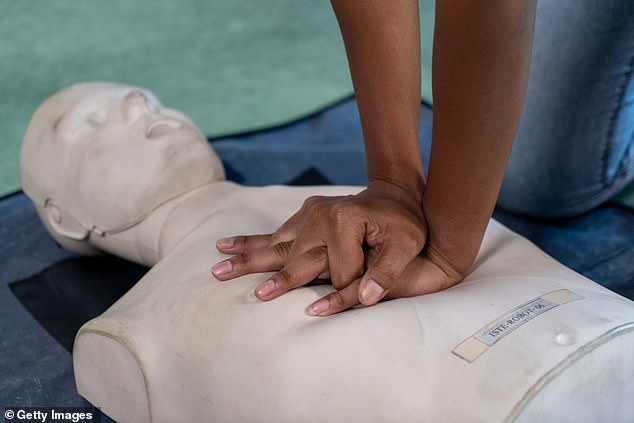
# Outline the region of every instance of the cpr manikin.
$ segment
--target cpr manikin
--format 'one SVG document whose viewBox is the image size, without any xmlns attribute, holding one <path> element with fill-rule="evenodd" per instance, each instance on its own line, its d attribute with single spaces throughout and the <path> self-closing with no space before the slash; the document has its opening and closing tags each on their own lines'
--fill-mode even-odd
<svg viewBox="0 0 634 423">
<path fill-rule="evenodd" d="M 78 392 L 119 422 L 279 422 L 374 422 L 631 421 L 634 411 L 634 304 L 562 266 L 521 237 L 492 220 L 472 273 L 462 283 L 445 291 L 415 298 L 394 300 L 324 318 L 307 316 L 304 308 L 328 292 L 329 285 L 304 286 L 270 302 L 259 302 L 251 292 L 267 275 L 247 275 L 230 282 L 219 282 L 210 275 L 209 267 L 223 258 L 215 249 L 215 240 L 231 234 L 271 233 L 311 195 L 342 195 L 360 190 L 352 187 L 244 187 L 225 181 L 221 164 L 196 126 L 184 114 L 163 108 L 152 93 L 136 87 L 105 83 L 90 83 L 73 86 L 48 99 L 36 112 L 26 132 L 21 158 L 23 186 L 52 236 L 69 249 L 86 254 L 106 252 L 154 267 L 123 297 L 99 317 L 85 324 L 76 336 L 73 356 Z"/>
</svg>

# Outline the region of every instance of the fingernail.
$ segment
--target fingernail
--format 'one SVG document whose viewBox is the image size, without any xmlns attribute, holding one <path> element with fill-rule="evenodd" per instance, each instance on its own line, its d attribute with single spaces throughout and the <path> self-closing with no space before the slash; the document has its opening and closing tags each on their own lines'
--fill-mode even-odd
<svg viewBox="0 0 634 423">
<path fill-rule="evenodd" d="M 233 267 L 231 261 L 227 260 L 223 261 L 216 264 L 212 267 L 212 273 L 216 276 L 223 276 L 229 273 L 233 270 Z"/>
<path fill-rule="evenodd" d="M 276 285 L 274 281 L 270 279 L 260 285 L 255 289 L 255 293 L 259 296 L 261 297 L 265 297 L 272 293 L 276 289 Z"/>
<path fill-rule="evenodd" d="M 310 306 L 307 311 L 309 315 L 313 316 L 317 316 L 326 311 L 330 308 L 330 303 L 328 299 L 322 298 Z"/>
<path fill-rule="evenodd" d="M 374 303 L 378 301 L 382 296 L 385 290 L 377 283 L 374 280 L 370 279 L 362 290 L 361 293 L 361 298 L 364 303 Z"/>
<path fill-rule="evenodd" d="M 218 248 L 224 248 L 222 249 L 230 248 L 234 247 L 235 243 L 235 237 L 226 237 L 228 238 L 224 238 L 218 239 L 216 243 Z"/>
</svg>

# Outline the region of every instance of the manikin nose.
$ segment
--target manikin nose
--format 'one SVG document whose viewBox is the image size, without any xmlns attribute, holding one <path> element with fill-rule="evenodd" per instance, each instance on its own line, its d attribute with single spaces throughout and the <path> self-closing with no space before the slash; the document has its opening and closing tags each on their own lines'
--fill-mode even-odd
<svg viewBox="0 0 634 423">
<path fill-rule="evenodd" d="M 153 111 L 149 104 L 147 96 L 143 93 L 141 91 L 135 90 L 126 95 L 123 103 L 124 113 L 124 117 L 127 122 L 133 122 L 137 120 L 140 116 L 148 114 L 153 113 Z"/>
<path fill-rule="evenodd" d="M 146 116 L 150 118 L 145 120 L 147 126 L 145 130 L 145 134 L 147 138 L 158 138 L 182 127 L 181 123 L 175 120 L 161 116 L 155 108 L 149 98 L 141 91 L 135 90 L 126 95 L 124 102 L 124 115 L 125 121 L 129 124 L 136 122 L 139 118 Z"/>
</svg>

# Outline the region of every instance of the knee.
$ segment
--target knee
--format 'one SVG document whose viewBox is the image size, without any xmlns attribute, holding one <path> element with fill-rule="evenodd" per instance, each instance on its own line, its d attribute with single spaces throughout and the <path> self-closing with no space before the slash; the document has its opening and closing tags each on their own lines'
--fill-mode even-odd
<svg viewBox="0 0 634 423">
<path fill-rule="evenodd" d="M 577 169 L 555 168 L 545 172 L 524 172 L 520 169 L 509 167 L 502 185 L 497 205 L 504 210 L 514 213 L 533 217 L 546 218 L 567 218 L 586 213 L 609 199 L 625 187 L 634 177 L 634 173 L 624 174 L 607 184 L 598 174 L 597 169 L 585 169 L 585 173 Z"/>
<path fill-rule="evenodd" d="M 592 207 L 577 201 L 572 201 L 573 192 L 560 184 L 544 181 L 537 178 L 524 178 L 514 174 L 504 178 L 498 201 L 497 206 L 507 211 L 514 213 L 532 217 L 547 218 L 560 218 L 578 214 Z"/>
</svg>

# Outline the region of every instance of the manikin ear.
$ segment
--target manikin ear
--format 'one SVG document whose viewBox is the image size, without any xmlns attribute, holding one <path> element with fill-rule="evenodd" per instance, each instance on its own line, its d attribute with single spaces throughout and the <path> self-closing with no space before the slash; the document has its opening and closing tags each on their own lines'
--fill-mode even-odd
<svg viewBox="0 0 634 423">
<path fill-rule="evenodd" d="M 43 217 L 46 219 L 48 224 L 55 232 L 64 237 L 79 241 L 84 240 L 88 237 L 89 231 L 78 221 L 70 214 L 66 212 L 55 204 L 52 199 L 48 198 L 45 202 L 44 208 L 45 212 Z"/>
<path fill-rule="evenodd" d="M 77 254 L 84 255 L 101 255 L 104 253 L 92 246 L 89 242 L 89 231 L 82 226 L 71 216 L 64 213 L 62 209 L 56 206 L 53 201 L 49 199 L 45 202 L 45 206 L 35 203 L 37 213 L 52 238 L 60 245 L 64 248 Z"/>
</svg>

